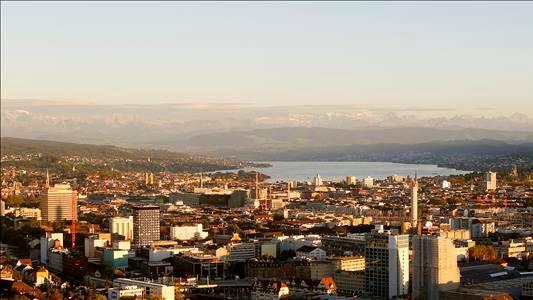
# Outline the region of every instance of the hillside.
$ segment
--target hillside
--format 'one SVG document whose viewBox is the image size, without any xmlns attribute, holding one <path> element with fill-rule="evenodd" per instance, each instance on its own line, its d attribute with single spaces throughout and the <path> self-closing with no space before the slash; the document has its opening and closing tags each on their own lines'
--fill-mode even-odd
<svg viewBox="0 0 533 300">
<path fill-rule="evenodd" d="M 56 164 L 61 164 L 71 166 L 93 166 L 98 164 L 123 169 L 163 171 L 188 171 L 232 169 L 253 164 L 213 157 L 174 152 L 163 150 L 129 149 L 110 145 L 94 145 L 69 143 L 41 140 L 35 140 L 5 137 L 1 137 L 1 146 L 2 164 L 17 164 L 41 168 Z"/>
<path fill-rule="evenodd" d="M 459 141 L 443 141 L 427 143 L 409 144 L 395 144 L 391 143 L 385 144 L 325 146 L 318 146 L 289 150 L 276 149 L 262 150 L 248 150 L 220 151 L 219 153 L 228 156 L 234 155 L 243 159 L 258 160 L 307 161 L 378 161 L 404 163 L 431 164 L 463 170 L 481 171 L 488 170 L 509 170 L 513 164 L 524 170 L 533 170 L 533 143 L 511 144 L 493 140 L 461 140 Z"/>
</svg>

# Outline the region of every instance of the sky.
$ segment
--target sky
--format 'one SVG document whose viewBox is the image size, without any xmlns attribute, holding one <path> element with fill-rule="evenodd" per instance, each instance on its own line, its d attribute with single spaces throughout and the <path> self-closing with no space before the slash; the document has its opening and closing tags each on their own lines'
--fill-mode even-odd
<svg viewBox="0 0 533 300">
<path fill-rule="evenodd" d="M 2 2 L 1 8 L 1 99 L 32 99 L 77 101 L 110 104 L 144 104 L 177 102 L 218 103 L 233 102 L 267 106 L 284 105 L 324 105 L 339 104 L 446 109 L 493 114 L 520 112 L 533 115 L 533 2 L 190 2 Z"/>
</svg>

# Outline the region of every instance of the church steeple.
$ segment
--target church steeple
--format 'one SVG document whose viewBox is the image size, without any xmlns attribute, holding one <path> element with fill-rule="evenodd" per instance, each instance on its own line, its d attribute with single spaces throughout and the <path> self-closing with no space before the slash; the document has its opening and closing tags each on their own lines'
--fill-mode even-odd
<svg viewBox="0 0 533 300">
<path fill-rule="evenodd" d="M 49 171 L 47 167 L 46 172 L 46 180 L 45 187 L 48 189 L 50 186 L 50 184 Z"/>
</svg>

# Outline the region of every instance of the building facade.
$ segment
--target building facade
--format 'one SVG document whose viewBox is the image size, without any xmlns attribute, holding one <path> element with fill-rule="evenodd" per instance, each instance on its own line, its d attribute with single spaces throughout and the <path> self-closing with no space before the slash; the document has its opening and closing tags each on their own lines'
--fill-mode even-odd
<svg viewBox="0 0 533 300">
<path fill-rule="evenodd" d="M 75 191 L 73 191 L 70 185 L 65 183 L 60 184 L 56 184 L 43 192 L 40 205 L 41 207 L 41 213 L 42 221 L 51 222 L 77 219 L 77 195 Z"/>
<path fill-rule="evenodd" d="M 375 298 L 388 299 L 397 298 L 408 294 L 409 282 L 409 235 L 393 235 L 389 232 L 380 230 L 381 231 L 375 231 L 367 235 L 365 251 L 365 262 L 366 266 L 365 273 L 365 293 L 368 297 Z"/>
<path fill-rule="evenodd" d="M 131 217 L 115 217 L 111 218 L 110 227 L 110 229 L 111 233 L 115 233 L 124 236 L 126 240 L 131 240 L 133 237 L 133 216 L 129 216 Z"/>
<path fill-rule="evenodd" d="M 133 243 L 134 247 L 138 248 L 148 246 L 150 246 L 153 241 L 160 239 L 160 208 L 157 206 L 137 206 L 133 208 Z"/>
<path fill-rule="evenodd" d="M 415 236 L 413 240 L 413 296 L 417 299 L 439 299 L 440 291 L 455 289 L 459 286 L 460 278 L 459 269 L 457 265 L 457 258 L 454 245 L 452 240 L 447 238 L 423 235 L 425 236 Z"/>
</svg>

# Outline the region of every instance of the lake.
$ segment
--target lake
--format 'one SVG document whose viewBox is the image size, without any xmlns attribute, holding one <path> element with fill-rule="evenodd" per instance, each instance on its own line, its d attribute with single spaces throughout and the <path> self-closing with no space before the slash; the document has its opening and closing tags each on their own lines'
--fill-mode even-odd
<svg viewBox="0 0 533 300">
<path fill-rule="evenodd" d="M 247 168 L 241 169 L 247 171 L 256 170 L 271 177 L 270 181 L 274 182 L 280 180 L 286 181 L 287 180 L 312 181 L 318 172 L 323 180 L 332 181 L 344 180 L 346 176 L 355 176 L 359 179 L 370 176 L 376 179 L 384 179 L 388 176 L 395 174 L 414 177 L 415 171 L 419 177 L 426 176 L 444 176 L 470 173 L 467 171 L 461 171 L 453 169 L 440 167 L 436 165 L 416 164 L 407 164 L 384 162 L 323 162 L 301 161 L 266 161 L 273 167 L 261 168 Z"/>
</svg>

